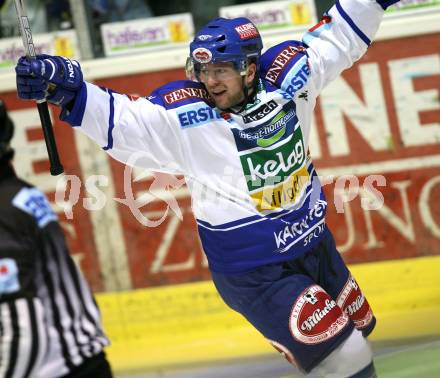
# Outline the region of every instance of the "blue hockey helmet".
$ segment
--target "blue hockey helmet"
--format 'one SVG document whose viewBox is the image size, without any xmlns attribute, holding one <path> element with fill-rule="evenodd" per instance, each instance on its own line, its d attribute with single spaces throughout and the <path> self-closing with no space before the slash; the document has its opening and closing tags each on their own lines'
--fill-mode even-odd
<svg viewBox="0 0 440 378">
<path fill-rule="evenodd" d="M 187 77 L 193 80 L 197 78 L 197 67 L 207 63 L 233 62 L 236 68 L 242 76 L 245 74 L 248 63 L 251 60 L 258 65 L 261 52 L 263 46 L 261 37 L 255 25 L 248 18 L 242 17 L 232 19 L 218 18 L 212 20 L 202 28 L 195 36 L 190 45 L 190 56 L 187 61 Z"/>
</svg>

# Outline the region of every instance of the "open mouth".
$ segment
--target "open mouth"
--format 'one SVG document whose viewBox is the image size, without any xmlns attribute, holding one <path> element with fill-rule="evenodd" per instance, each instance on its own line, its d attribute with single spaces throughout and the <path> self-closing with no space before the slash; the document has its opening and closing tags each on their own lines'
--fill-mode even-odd
<svg viewBox="0 0 440 378">
<path fill-rule="evenodd" d="M 220 91 L 212 92 L 212 95 L 215 99 L 216 97 L 220 97 L 227 92 L 225 91 L 227 90 L 222 90 Z"/>
</svg>

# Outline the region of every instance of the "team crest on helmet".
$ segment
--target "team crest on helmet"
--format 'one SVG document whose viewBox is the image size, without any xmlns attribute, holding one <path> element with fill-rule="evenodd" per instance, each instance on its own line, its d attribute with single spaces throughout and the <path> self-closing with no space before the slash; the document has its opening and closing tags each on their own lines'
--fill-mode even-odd
<svg viewBox="0 0 440 378">
<path fill-rule="evenodd" d="M 201 47 L 194 50 L 192 54 L 194 59 L 199 63 L 209 63 L 212 59 L 212 55 L 211 51 L 205 48 Z"/>
<path fill-rule="evenodd" d="M 211 35 L 200 35 L 196 38 L 201 41 L 205 41 L 212 37 Z"/>
<path fill-rule="evenodd" d="M 235 28 L 235 29 L 239 35 L 241 40 L 251 39 L 252 38 L 257 38 L 259 35 L 258 31 L 256 28 L 253 24 L 254 23 L 248 22 L 250 23 L 243 24 L 236 27 Z"/>
<path fill-rule="evenodd" d="M 289 325 L 292 336 L 297 340 L 305 344 L 317 344 L 328 340 L 340 333 L 349 322 L 349 317 L 323 289 L 317 285 L 313 285 L 305 290 L 297 299 L 292 308 Z"/>
</svg>

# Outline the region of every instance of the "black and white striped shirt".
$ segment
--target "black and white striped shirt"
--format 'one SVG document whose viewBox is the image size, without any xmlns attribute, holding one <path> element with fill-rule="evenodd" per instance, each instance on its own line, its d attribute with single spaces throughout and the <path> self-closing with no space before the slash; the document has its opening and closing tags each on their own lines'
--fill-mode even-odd
<svg viewBox="0 0 440 378">
<path fill-rule="evenodd" d="M 70 256 L 61 227 L 45 196 L 37 189 L 16 178 L 12 170 L 8 168 L 6 172 L 0 172 L 0 378 L 45 377 L 43 378 L 59 377 L 66 374 L 89 358 L 101 352 L 109 342 L 102 330 L 99 310 L 89 287 Z"/>
</svg>

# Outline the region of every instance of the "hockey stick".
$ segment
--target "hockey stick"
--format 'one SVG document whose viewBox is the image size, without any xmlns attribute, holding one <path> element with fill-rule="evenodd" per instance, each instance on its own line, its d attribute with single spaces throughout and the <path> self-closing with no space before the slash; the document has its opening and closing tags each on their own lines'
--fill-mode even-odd
<svg viewBox="0 0 440 378">
<path fill-rule="evenodd" d="M 47 103 L 45 100 L 37 100 L 37 106 L 43 131 L 45 141 L 50 163 L 50 173 L 54 176 L 61 174 L 64 170 L 59 158 L 58 152 L 52 126 Z M 27 59 L 35 59 L 36 54 L 29 22 L 26 12 L 24 0 L 14 0 L 17 15 L 24 48 L 25 48 Z"/>
</svg>

